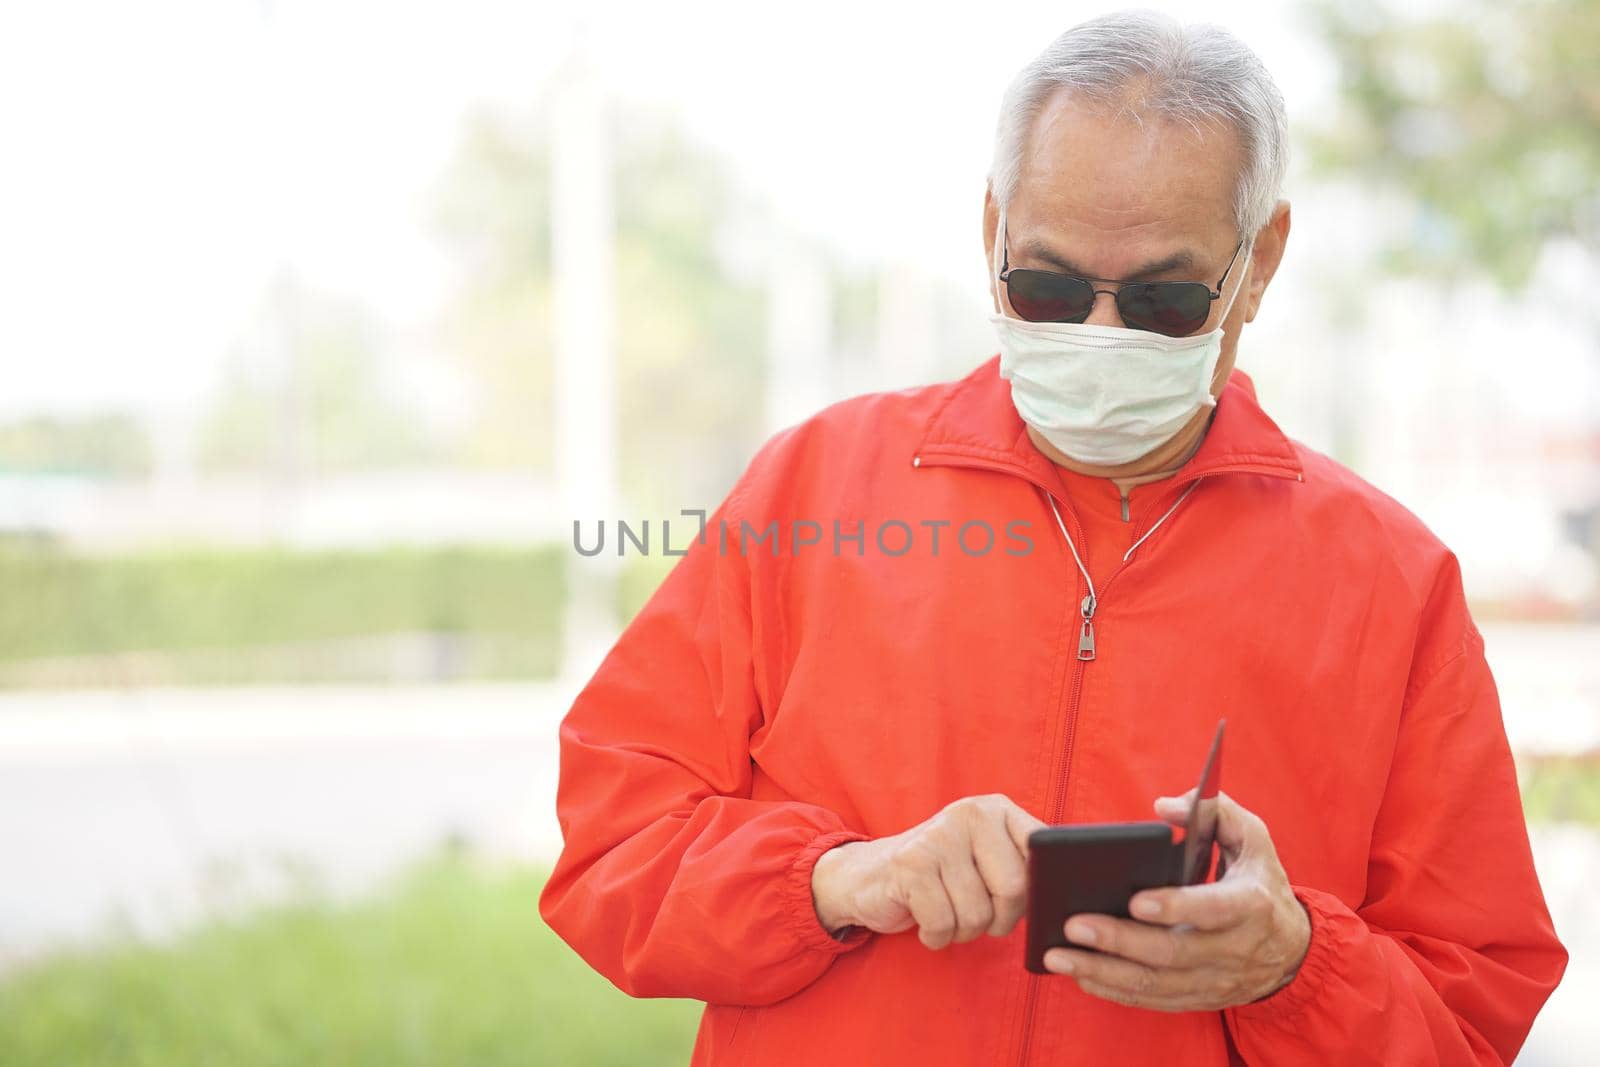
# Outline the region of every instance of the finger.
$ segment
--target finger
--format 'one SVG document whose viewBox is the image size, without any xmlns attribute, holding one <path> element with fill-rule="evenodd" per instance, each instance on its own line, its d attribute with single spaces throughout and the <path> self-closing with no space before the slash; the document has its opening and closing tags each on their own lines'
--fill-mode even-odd
<svg viewBox="0 0 1600 1067">
<path fill-rule="evenodd" d="M 1130 912 L 1138 919 L 1167 926 L 1185 923 L 1204 931 L 1225 931 L 1248 920 L 1266 898 L 1264 887 L 1254 879 L 1239 875 L 1236 867 L 1233 879 L 1191 886 L 1158 888 L 1139 892 L 1130 900 Z"/>
<path fill-rule="evenodd" d="M 1048 825 L 1019 805 L 1008 801 L 1008 806 L 1004 808 L 1004 817 L 1005 827 L 1018 853 L 1025 859 L 1029 853 L 1028 838 L 1033 831 Z"/>
<path fill-rule="evenodd" d="M 1157 814 L 1166 821 L 1179 825 L 1185 824 L 1198 789 L 1193 787 L 1185 793 L 1177 796 L 1164 796 L 1156 798 L 1154 806 Z"/>
<path fill-rule="evenodd" d="M 952 940 L 959 943 L 970 941 L 984 934 L 994 920 L 994 910 L 989 889 L 975 866 L 971 854 L 964 854 L 941 864 L 940 873 L 946 894 L 952 906 L 955 922 Z"/>
<path fill-rule="evenodd" d="M 1116 957 L 1070 949 L 1052 948 L 1045 953 L 1044 962 L 1047 971 L 1071 975 L 1086 992 L 1091 985 L 1110 991 L 1127 1002 L 1149 1003 L 1192 997 L 1208 978 L 1206 974 L 1196 971 L 1152 968 Z"/>
<path fill-rule="evenodd" d="M 938 950 L 948 945 L 956 929 L 956 915 L 937 868 L 920 873 L 911 881 L 907 895 L 907 903 L 918 928 L 918 937 L 927 948 Z"/>
<path fill-rule="evenodd" d="M 1185 925 L 1173 927 L 1138 922 L 1109 916 L 1085 914 L 1073 916 L 1064 926 L 1068 941 L 1137 963 L 1159 968 L 1190 968 L 1212 964 L 1223 955 L 1229 946 L 1224 933 L 1201 930 Z"/>
<path fill-rule="evenodd" d="M 975 830 L 973 844 L 973 861 L 991 899 L 992 917 L 987 932 L 998 937 L 1009 933 L 1025 912 L 1026 904 L 1027 874 L 1024 853 L 1018 849 L 1014 833 L 1009 832 L 1009 813 L 1005 819 L 982 824 Z"/>
<path fill-rule="evenodd" d="M 1171 997 L 1140 996 L 1118 988 L 1087 980 L 1077 982 L 1080 989 L 1087 994 L 1126 1006 L 1166 1012 L 1184 1012 L 1216 1009 L 1220 1006 L 1215 999 L 1201 994 L 1193 994 Z"/>
</svg>

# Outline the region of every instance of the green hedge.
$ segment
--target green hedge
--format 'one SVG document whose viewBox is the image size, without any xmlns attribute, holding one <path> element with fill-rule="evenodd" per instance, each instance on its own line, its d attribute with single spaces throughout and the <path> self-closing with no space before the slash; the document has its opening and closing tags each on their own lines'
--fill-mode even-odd
<svg viewBox="0 0 1600 1067">
<path fill-rule="evenodd" d="M 263 549 L 174 549 L 124 556 L 91 556 L 22 545 L 0 545 L 0 687 L 222 683 L 549 677 L 559 665 L 565 544 L 523 548 L 454 547 L 312 552 Z M 628 619 L 652 593 L 677 558 L 631 556 L 624 560 L 616 593 L 620 618 Z"/>
<path fill-rule="evenodd" d="M 40 549 L 0 549 L 0 662 L 130 652 L 227 649 L 396 633 L 466 634 L 516 638 L 556 648 L 561 606 L 561 557 L 557 546 L 523 549 L 389 549 L 380 551 L 180 550 L 116 557 L 84 556 Z"/>
</svg>

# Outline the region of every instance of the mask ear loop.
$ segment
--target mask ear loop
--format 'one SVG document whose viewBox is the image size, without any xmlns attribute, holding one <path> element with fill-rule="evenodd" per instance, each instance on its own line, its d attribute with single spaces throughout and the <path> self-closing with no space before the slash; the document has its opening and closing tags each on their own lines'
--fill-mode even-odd
<svg viewBox="0 0 1600 1067">
<path fill-rule="evenodd" d="M 1228 316 L 1242 289 L 1247 276 L 1250 264 L 1250 258 L 1253 253 L 1254 237 L 1252 236 L 1243 251 L 1246 266 L 1240 271 L 1234 294 L 1229 299 L 1228 303 L 1219 319 L 1218 329 L 1223 330 L 1223 324 Z"/>
<path fill-rule="evenodd" d="M 1234 293 L 1229 299 L 1228 303 L 1219 319 L 1217 330 L 1227 337 L 1224 323 L 1243 288 L 1243 284 L 1247 277 L 1250 263 L 1250 257 L 1253 252 L 1254 238 L 1252 235 L 1243 253 L 1246 261 L 1246 266 L 1240 273 Z M 1212 398 L 1213 404 L 1215 399 L 1214 391 L 1216 383 L 1214 370 L 1212 378 L 1206 393 Z"/>
<path fill-rule="evenodd" d="M 996 303 L 997 314 L 1005 316 L 1005 303 L 1001 298 L 999 290 L 999 282 L 1000 265 L 1002 257 L 1002 244 L 1005 234 L 1005 208 L 1001 207 L 998 213 L 995 238 L 991 258 L 991 291 Z"/>
</svg>

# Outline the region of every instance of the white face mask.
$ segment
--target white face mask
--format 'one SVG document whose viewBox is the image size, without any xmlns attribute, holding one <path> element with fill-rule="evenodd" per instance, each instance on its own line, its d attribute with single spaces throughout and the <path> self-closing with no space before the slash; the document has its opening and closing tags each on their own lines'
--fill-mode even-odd
<svg viewBox="0 0 1600 1067">
<path fill-rule="evenodd" d="M 1224 333 L 1220 323 L 1227 318 L 1247 271 L 1242 270 L 1214 331 L 1178 338 L 1130 328 L 1055 322 L 1030 322 L 999 313 L 989 316 L 1000 341 L 1000 376 L 1012 383 L 1012 400 L 1021 418 L 1064 455 L 1088 466 L 1115 466 L 1132 462 L 1169 440 L 1200 408 L 1216 404 L 1210 390 Z M 1004 234 L 1004 210 L 1000 212 L 990 278 L 1000 307 L 998 280 Z"/>
</svg>

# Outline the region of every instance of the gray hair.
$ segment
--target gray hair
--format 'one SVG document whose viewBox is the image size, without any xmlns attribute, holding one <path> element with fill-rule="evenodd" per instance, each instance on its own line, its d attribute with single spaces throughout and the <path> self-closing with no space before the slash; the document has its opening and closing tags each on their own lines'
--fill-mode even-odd
<svg viewBox="0 0 1600 1067">
<path fill-rule="evenodd" d="M 1287 171 L 1288 131 L 1283 96 L 1258 56 L 1228 30 L 1211 24 L 1184 25 L 1168 15 L 1148 10 L 1132 10 L 1105 15 L 1076 25 L 1060 35 L 1013 79 L 1003 98 L 989 180 L 997 206 L 1005 208 L 1016 193 L 1029 134 L 1041 109 L 1059 89 L 1100 104 L 1119 103 L 1136 121 L 1143 112 L 1188 123 L 1198 134 L 1201 124 L 1230 123 L 1240 137 L 1245 161 L 1235 187 L 1234 216 L 1242 236 L 1252 236 L 1270 219 Z M 1136 100 L 1130 100 L 1128 90 L 1137 87 Z"/>
</svg>

